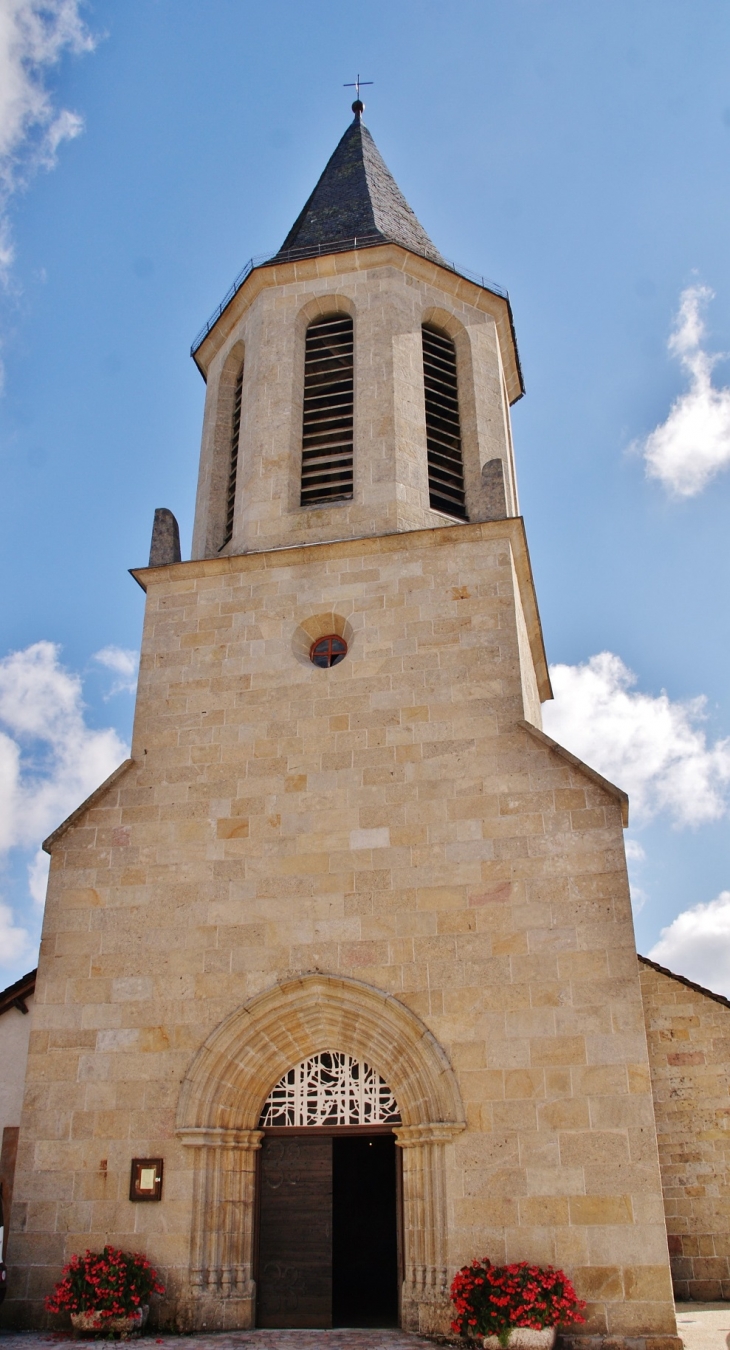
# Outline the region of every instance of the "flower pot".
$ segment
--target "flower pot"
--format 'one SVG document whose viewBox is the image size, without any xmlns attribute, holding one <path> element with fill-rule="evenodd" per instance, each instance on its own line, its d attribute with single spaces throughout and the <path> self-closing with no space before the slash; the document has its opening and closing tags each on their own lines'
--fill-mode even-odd
<svg viewBox="0 0 730 1350">
<path fill-rule="evenodd" d="M 144 1305 L 135 1312 L 126 1316 L 104 1317 L 98 1310 L 88 1310 L 69 1314 L 76 1337 L 91 1334 L 118 1335 L 125 1338 L 142 1331 L 149 1313 L 149 1305 Z"/>
<path fill-rule="evenodd" d="M 556 1340 L 557 1328 L 553 1326 L 537 1330 L 520 1327 L 511 1327 L 507 1343 L 508 1350 L 552 1350 Z M 483 1338 L 484 1350 L 503 1350 L 499 1339 L 495 1334 Z"/>
</svg>

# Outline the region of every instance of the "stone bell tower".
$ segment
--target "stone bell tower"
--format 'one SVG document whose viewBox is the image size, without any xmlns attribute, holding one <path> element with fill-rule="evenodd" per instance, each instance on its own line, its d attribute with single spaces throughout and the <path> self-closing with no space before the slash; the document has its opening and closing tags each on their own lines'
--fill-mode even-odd
<svg viewBox="0 0 730 1350">
<path fill-rule="evenodd" d="M 394 1324 L 425 1332 L 449 1328 L 448 1286 L 456 1268 L 479 1255 L 565 1267 L 588 1306 L 582 1334 L 640 1350 L 677 1348 L 648 1061 L 622 837 L 627 797 L 540 731 L 540 703 L 552 696 L 523 522 L 519 515 L 508 410 L 523 389 L 507 295 L 445 263 L 414 216 L 376 150 L 356 101 L 353 120 L 278 254 L 244 272 L 192 349 L 208 384 L 192 560 L 182 561 L 170 513 L 157 513 L 150 565 L 133 573 L 147 595 L 132 757 L 45 842 L 52 858 L 12 1223 L 10 1316 L 36 1320 L 64 1258 L 107 1241 L 147 1251 L 168 1289 L 153 1315 L 161 1326 L 216 1327 Z M 366 1277 L 363 1303 L 347 1253 L 354 1244 Z M 353 1235 L 352 1214 L 368 1212 L 370 1226 Z"/>
<path fill-rule="evenodd" d="M 479 521 L 518 515 L 508 407 L 524 392 L 507 295 L 458 274 L 440 256 L 396 186 L 356 108 L 355 117 L 278 254 L 264 266 L 253 269 L 193 350 L 208 385 L 193 550 L 196 559 L 338 538 L 355 538 L 451 524 L 454 518 Z M 305 335 L 314 320 L 335 314 L 351 320 L 353 351 L 349 481 L 337 493 L 302 493 L 302 407 L 306 374 Z M 430 504 L 428 463 L 422 452 L 427 437 L 422 326 L 441 331 L 455 358 L 462 485 L 447 514 Z M 240 420 L 235 423 L 239 455 L 232 502 L 231 441 L 234 408 L 241 371 Z"/>
</svg>

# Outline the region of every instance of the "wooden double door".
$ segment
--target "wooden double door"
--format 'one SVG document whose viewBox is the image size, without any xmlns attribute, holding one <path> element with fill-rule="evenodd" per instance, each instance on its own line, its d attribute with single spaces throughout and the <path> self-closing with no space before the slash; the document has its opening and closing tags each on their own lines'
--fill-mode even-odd
<svg viewBox="0 0 730 1350">
<path fill-rule="evenodd" d="M 308 1133 L 266 1132 L 260 1155 L 257 1281 L 257 1324 L 261 1327 L 304 1328 L 397 1326 L 398 1320 L 399 1252 L 399 1158 L 392 1133 L 366 1134 L 360 1133 L 328 1134 L 318 1129 Z"/>
</svg>

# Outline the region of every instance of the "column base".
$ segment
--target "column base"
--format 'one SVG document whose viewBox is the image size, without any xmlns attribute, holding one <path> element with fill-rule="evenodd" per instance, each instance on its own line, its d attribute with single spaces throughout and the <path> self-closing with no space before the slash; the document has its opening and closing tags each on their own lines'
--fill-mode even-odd
<svg viewBox="0 0 730 1350">
<path fill-rule="evenodd" d="M 203 1294 L 178 1300 L 171 1318 L 165 1318 L 165 1308 L 161 1308 L 160 1326 L 166 1329 L 168 1323 L 172 1323 L 176 1332 L 181 1333 L 207 1331 L 214 1332 L 252 1329 L 255 1325 L 255 1299 L 251 1297 L 222 1296 L 213 1294 Z"/>
<path fill-rule="evenodd" d="M 401 1304 L 401 1326 L 403 1330 L 417 1334 L 454 1339 L 454 1334 L 451 1330 L 451 1322 L 453 1315 L 453 1309 L 448 1297 L 431 1297 L 404 1295 Z"/>
</svg>

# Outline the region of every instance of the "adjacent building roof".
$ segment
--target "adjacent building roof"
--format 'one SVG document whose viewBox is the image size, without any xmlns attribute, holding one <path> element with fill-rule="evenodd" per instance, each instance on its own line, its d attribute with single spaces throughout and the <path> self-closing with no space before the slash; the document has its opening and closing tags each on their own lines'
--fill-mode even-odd
<svg viewBox="0 0 730 1350">
<path fill-rule="evenodd" d="M 50 855 L 56 842 L 65 834 L 70 827 L 80 820 L 82 816 L 104 796 L 107 791 L 127 770 L 135 762 L 129 757 L 63 821 L 42 843 L 41 848 Z"/>
<path fill-rule="evenodd" d="M 629 822 L 629 799 L 627 793 L 608 780 L 529 721 L 522 719 L 517 724 L 541 744 L 555 752 L 584 775 L 615 798 L 620 803 L 623 827 L 627 829 Z M 541 688 L 538 678 L 541 702 L 553 697 L 549 679 L 549 673 L 546 666 L 547 693 Z"/>
<path fill-rule="evenodd" d="M 34 969 L 0 992 L 0 1015 L 14 1007 L 23 1013 L 28 1013 L 29 1010 L 25 1001 L 29 997 L 34 993 L 35 989 L 37 970 Z"/>
<path fill-rule="evenodd" d="M 639 961 L 657 972 L 682 984 L 688 988 L 730 1008 L 730 999 L 706 988 L 666 968 L 644 956 L 638 955 Z"/>
<path fill-rule="evenodd" d="M 384 241 L 397 243 L 440 264 L 443 260 L 400 191 L 362 120 L 360 104 L 354 103 L 355 117 L 340 141 L 305 206 L 289 232 L 275 260 L 281 260 L 293 254 L 302 257 L 353 247 L 355 239 L 360 244 L 376 244 Z"/>
</svg>

